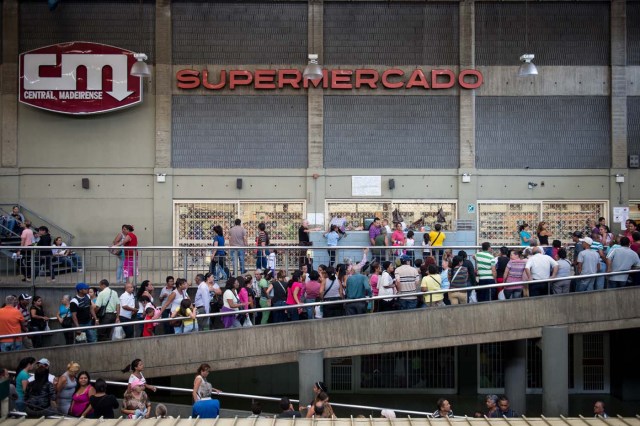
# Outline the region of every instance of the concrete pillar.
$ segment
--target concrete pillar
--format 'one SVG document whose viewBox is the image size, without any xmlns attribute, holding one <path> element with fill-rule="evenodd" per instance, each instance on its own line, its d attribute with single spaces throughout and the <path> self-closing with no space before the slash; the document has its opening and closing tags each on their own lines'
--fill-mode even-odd
<svg viewBox="0 0 640 426">
<path fill-rule="evenodd" d="M 568 327 L 564 326 L 551 326 L 542 328 L 542 374 L 543 392 L 542 411 L 545 416 L 550 417 L 557 417 L 562 414 L 566 415 L 569 411 L 568 388 Z"/>
<path fill-rule="evenodd" d="M 1 98 L 0 102 L 1 120 L 2 124 L 0 136 L 0 167 L 18 167 L 18 161 L 17 119 L 18 111 L 18 27 L 19 4 L 17 0 L 9 0 L 2 3 L 2 33 L 3 53 L 0 79 L 2 86 L 0 92 Z"/>
<path fill-rule="evenodd" d="M 526 340 L 519 340 L 515 341 L 505 342 L 505 363 L 504 367 L 505 377 L 505 394 L 509 397 L 511 408 L 518 413 L 525 414 L 526 412 L 527 365 L 526 358 Z"/>
<path fill-rule="evenodd" d="M 459 95 L 460 108 L 459 115 L 460 125 L 459 138 L 459 165 L 457 181 L 458 189 L 458 215 L 459 219 L 475 220 L 477 214 L 468 212 L 467 205 L 476 205 L 478 190 L 478 177 L 476 172 L 475 157 L 476 150 L 475 137 L 475 90 L 460 90 Z M 475 0 L 465 0 L 460 2 L 459 11 L 459 23 L 460 35 L 459 39 L 460 61 L 460 69 L 475 69 Z M 463 173 L 471 174 L 471 183 L 461 183 L 461 177 Z"/>
<path fill-rule="evenodd" d="M 310 350 L 308 351 L 302 351 L 298 353 L 299 379 L 299 395 L 300 405 L 307 405 L 311 403 L 314 397 L 313 392 L 314 383 L 318 381 L 324 381 L 324 373 L 323 350 Z"/>
</svg>

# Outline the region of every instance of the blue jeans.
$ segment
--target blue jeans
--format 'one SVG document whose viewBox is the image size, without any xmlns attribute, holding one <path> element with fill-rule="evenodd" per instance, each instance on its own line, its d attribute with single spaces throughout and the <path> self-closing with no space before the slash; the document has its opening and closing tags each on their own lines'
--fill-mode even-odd
<svg viewBox="0 0 640 426">
<path fill-rule="evenodd" d="M 21 350 L 22 348 L 22 342 L 20 341 L 14 341 L 16 342 L 0 343 L 0 351 L 3 352 L 7 352 Z"/>
<path fill-rule="evenodd" d="M 626 281 L 615 281 L 610 279 L 608 282 L 608 288 L 621 288 L 626 286 Z"/>
<path fill-rule="evenodd" d="M 278 323 L 287 321 L 286 320 L 286 314 L 285 310 L 277 310 L 272 312 L 273 318 L 273 323 Z M 286 302 L 284 301 L 278 301 L 273 303 L 273 306 L 276 307 L 286 306 Z"/>
<path fill-rule="evenodd" d="M 237 262 L 239 263 L 240 274 L 244 274 L 246 272 L 245 265 L 245 250 L 231 250 L 231 254 L 232 268 L 234 276 L 237 276 L 237 267 L 238 269 Z"/>
<path fill-rule="evenodd" d="M 117 265 L 116 279 L 118 283 L 124 283 L 124 268 L 123 270 L 124 264 L 124 259 L 123 255 L 119 255 L 121 256 L 118 256 Z"/>
<path fill-rule="evenodd" d="M 587 278 L 583 279 L 578 279 L 576 283 L 576 287 L 575 291 L 578 292 L 589 291 L 593 291 L 594 289 L 594 284 L 596 280 L 596 278 Z"/>
<path fill-rule="evenodd" d="M 598 276 L 600 277 L 596 277 L 594 289 L 597 290 L 601 290 L 605 288 L 605 277 L 603 276 Z M 606 264 L 602 261 L 599 262 L 600 268 L 600 272 L 603 272 L 607 270 Z"/>
<path fill-rule="evenodd" d="M 410 300 L 406 299 L 399 299 L 399 302 L 400 310 L 404 310 L 415 309 L 417 306 L 417 299 L 413 298 L 415 299 Z"/>
<path fill-rule="evenodd" d="M 256 264 L 256 269 L 265 269 L 267 265 L 267 257 L 268 251 L 266 250 L 259 250 L 257 251 Z"/>
<path fill-rule="evenodd" d="M 315 306 L 311 306 L 306 308 L 305 309 L 307 313 L 307 318 L 310 319 L 314 319 L 315 315 Z M 305 297 L 304 303 L 315 303 L 316 301 L 316 299 L 306 299 Z"/>
<path fill-rule="evenodd" d="M 88 329 L 83 331 L 85 332 L 87 339 L 87 343 L 93 343 L 97 342 L 97 333 L 96 329 Z M 79 324 L 80 327 L 86 327 L 94 325 L 90 322 L 87 323 Z"/>
<path fill-rule="evenodd" d="M 179 327 L 174 327 L 175 333 L 175 334 L 179 334 L 188 333 L 195 331 L 195 320 L 192 324 L 188 325 L 183 325 Z"/>
</svg>

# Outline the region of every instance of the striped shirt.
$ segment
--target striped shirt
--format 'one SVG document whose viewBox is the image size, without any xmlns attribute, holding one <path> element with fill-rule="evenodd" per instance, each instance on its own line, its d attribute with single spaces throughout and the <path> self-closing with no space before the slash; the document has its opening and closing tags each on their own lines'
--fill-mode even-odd
<svg viewBox="0 0 640 426">
<path fill-rule="evenodd" d="M 399 293 L 412 293 L 416 291 L 419 277 L 418 271 L 414 268 L 408 265 L 402 265 L 395 270 L 395 276 L 398 283 Z M 409 299 L 407 300 L 415 299 L 415 296 L 411 296 L 409 297 L 403 297 L 400 299 Z"/>
<path fill-rule="evenodd" d="M 496 263 L 496 259 L 493 254 L 487 251 L 479 251 L 475 256 L 477 265 L 478 277 L 480 280 L 487 279 L 493 279 L 492 267 L 495 267 Z"/>
</svg>

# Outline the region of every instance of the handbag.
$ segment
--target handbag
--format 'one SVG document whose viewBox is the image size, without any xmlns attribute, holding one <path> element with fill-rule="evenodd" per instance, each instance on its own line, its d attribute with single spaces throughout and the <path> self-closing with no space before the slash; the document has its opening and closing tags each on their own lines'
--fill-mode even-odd
<svg viewBox="0 0 640 426">
<path fill-rule="evenodd" d="M 73 326 L 72 316 L 68 315 L 63 318 L 62 325 L 63 328 L 69 328 Z"/>
<path fill-rule="evenodd" d="M 103 318 L 106 314 L 106 309 L 108 305 L 109 304 L 114 292 L 111 288 L 110 290 L 110 295 L 106 305 L 100 306 L 96 312 L 96 317 L 99 319 Z"/>
</svg>

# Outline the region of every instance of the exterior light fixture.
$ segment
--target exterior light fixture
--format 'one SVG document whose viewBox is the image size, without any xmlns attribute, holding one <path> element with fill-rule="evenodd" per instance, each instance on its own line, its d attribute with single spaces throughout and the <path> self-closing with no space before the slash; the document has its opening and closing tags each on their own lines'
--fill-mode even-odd
<svg viewBox="0 0 640 426">
<path fill-rule="evenodd" d="M 534 76 L 538 75 L 538 71 L 536 67 L 532 62 L 535 56 L 534 54 L 530 53 L 525 53 L 519 58 L 522 63 L 518 71 L 518 77 Z M 528 41 L 528 1 L 525 1 L 525 48 L 527 52 L 529 50 Z"/>
<path fill-rule="evenodd" d="M 520 60 L 522 63 L 519 69 L 518 74 L 519 77 L 538 75 L 538 71 L 536 66 L 531 62 L 534 58 L 534 54 L 524 54 L 520 56 Z"/>
<path fill-rule="evenodd" d="M 465 183 L 470 183 L 471 181 L 471 174 L 467 173 L 463 173 L 462 176 L 462 182 Z"/>
<path fill-rule="evenodd" d="M 144 61 L 148 59 L 147 55 L 143 53 L 135 53 L 133 57 L 137 60 L 132 66 L 130 74 L 137 77 L 150 77 L 151 73 L 148 66 Z"/>
<path fill-rule="evenodd" d="M 317 80 L 322 78 L 323 74 L 322 69 L 318 63 L 318 54 L 309 54 L 308 57 L 309 61 L 303 72 L 303 78 L 306 80 Z"/>
</svg>

